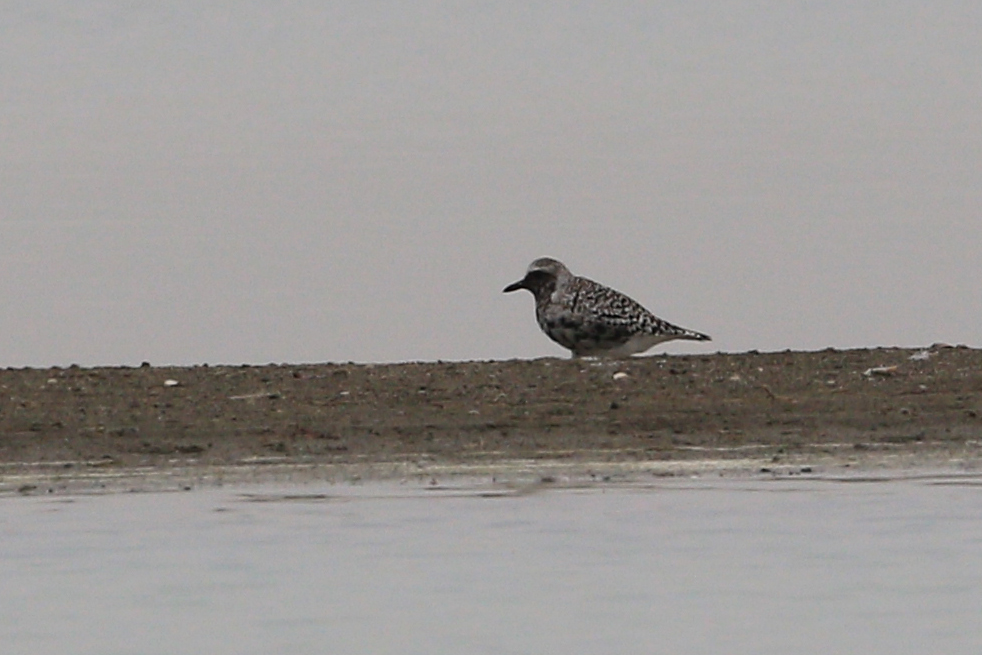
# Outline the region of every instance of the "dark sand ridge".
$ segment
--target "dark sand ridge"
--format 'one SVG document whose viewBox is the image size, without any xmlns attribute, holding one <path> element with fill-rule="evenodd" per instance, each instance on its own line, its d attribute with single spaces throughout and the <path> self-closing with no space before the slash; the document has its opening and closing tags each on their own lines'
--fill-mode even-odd
<svg viewBox="0 0 982 655">
<path fill-rule="evenodd" d="M 924 350 L 886 348 L 836 351 L 657 356 L 616 361 L 545 360 L 373 365 L 339 364 L 185 367 L 9 369 L 0 371 L 0 490 L 32 489 L 31 476 L 47 481 L 92 470 L 158 470 L 270 464 L 410 466 L 423 473 L 438 465 L 442 470 L 517 460 L 576 464 L 669 462 L 736 459 L 785 464 L 812 460 L 834 461 L 843 466 L 904 455 L 907 465 L 920 459 L 973 469 L 982 457 L 982 350 L 938 345 Z"/>
</svg>

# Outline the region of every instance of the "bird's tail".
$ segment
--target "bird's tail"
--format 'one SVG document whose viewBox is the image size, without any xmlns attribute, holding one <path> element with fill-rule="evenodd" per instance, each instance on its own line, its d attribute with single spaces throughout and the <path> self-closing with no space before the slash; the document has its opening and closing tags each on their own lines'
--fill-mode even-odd
<svg viewBox="0 0 982 655">
<path fill-rule="evenodd" d="M 702 341 L 711 341 L 711 336 L 691 330 L 683 329 L 683 331 L 679 334 L 677 338 L 685 340 Z"/>
</svg>

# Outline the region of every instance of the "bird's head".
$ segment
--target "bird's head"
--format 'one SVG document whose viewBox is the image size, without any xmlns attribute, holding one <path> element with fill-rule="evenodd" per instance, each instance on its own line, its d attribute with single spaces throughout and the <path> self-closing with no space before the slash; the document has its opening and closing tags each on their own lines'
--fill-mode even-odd
<svg viewBox="0 0 982 655">
<path fill-rule="evenodd" d="M 551 258 L 545 257 L 537 259 L 530 264 L 523 279 L 511 284 L 504 288 L 503 292 L 507 293 L 521 289 L 526 289 L 530 291 L 538 298 L 543 295 L 550 295 L 558 285 L 562 286 L 573 276 L 563 263 Z"/>
</svg>

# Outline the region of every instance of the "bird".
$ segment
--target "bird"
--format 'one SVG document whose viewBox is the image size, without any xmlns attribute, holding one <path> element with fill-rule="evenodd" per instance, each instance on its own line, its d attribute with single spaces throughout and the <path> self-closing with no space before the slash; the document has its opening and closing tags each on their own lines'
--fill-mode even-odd
<svg viewBox="0 0 982 655">
<path fill-rule="evenodd" d="M 657 344 L 671 340 L 711 341 L 711 336 L 678 326 L 657 317 L 633 299 L 611 288 L 583 277 L 573 275 L 563 263 L 553 258 L 543 257 L 533 261 L 528 267 L 524 278 L 505 287 L 504 294 L 526 288 L 535 298 L 536 319 L 541 330 L 551 339 L 571 352 L 572 357 L 626 357 L 645 352 Z"/>
</svg>

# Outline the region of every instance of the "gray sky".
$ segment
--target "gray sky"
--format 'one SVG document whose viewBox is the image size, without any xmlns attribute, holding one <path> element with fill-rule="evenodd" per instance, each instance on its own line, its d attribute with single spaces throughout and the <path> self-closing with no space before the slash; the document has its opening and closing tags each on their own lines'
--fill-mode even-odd
<svg viewBox="0 0 982 655">
<path fill-rule="evenodd" d="M 3 2 L 0 16 L 0 366 L 304 362 L 509 358 L 565 354 L 536 329 L 530 295 L 500 293 L 538 255 L 563 259 L 573 271 L 623 290 L 663 318 L 714 335 L 713 343 L 668 345 L 670 353 L 982 342 L 982 4 L 970 2 L 608 2 L 604 3 L 304 2 L 65 2 Z"/>
</svg>

